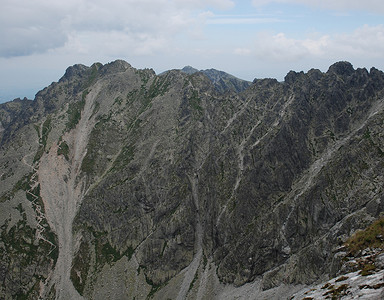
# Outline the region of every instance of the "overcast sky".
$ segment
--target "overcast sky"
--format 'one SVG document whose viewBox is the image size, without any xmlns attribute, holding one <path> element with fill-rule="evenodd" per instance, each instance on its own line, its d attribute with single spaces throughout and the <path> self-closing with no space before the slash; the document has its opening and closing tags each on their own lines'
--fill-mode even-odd
<svg viewBox="0 0 384 300">
<path fill-rule="evenodd" d="M 62 76 L 68 66 L 78 63 L 89 65 L 95 62 L 105 63 L 118 59 L 124 59 L 136 68 L 152 68 L 158 73 L 171 69 L 190 65 L 198 69 L 214 68 L 225 71 L 243 79 L 272 77 L 282 81 L 289 70 L 306 71 L 315 67 L 325 72 L 332 63 L 342 60 L 350 61 L 356 67 L 375 67 L 384 71 L 384 1 L 380 0 L 223 0 L 19 0 L 0 0 L 0 102 L 26 96 L 33 99 L 37 92 Z"/>
</svg>

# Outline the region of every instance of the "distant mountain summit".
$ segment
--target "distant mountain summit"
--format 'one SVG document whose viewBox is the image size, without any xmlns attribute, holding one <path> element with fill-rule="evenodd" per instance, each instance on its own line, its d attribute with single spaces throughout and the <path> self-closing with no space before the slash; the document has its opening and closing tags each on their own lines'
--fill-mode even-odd
<svg viewBox="0 0 384 300">
<path fill-rule="evenodd" d="M 247 89 L 251 84 L 251 82 L 244 80 L 238 78 L 223 71 L 215 70 L 217 69 L 198 70 L 190 66 L 186 66 L 180 70 L 187 74 L 191 75 L 200 72 L 204 74 L 210 78 L 213 83 L 218 91 L 223 92 L 230 90 L 237 92 L 241 92 Z"/>
<path fill-rule="evenodd" d="M 199 72 L 199 70 L 195 68 L 194 68 L 191 66 L 186 66 L 180 70 L 187 74 L 191 75 L 195 73 Z"/>
</svg>

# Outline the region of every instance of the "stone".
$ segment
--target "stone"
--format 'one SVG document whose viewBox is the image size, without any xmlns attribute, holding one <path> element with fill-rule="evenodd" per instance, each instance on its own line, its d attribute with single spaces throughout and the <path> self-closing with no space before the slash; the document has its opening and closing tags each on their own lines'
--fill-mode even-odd
<svg viewBox="0 0 384 300">
<path fill-rule="evenodd" d="M 376 257 L 374 260 L 375 267 L 379 268 L 380 269 L 384 269 L 384 253 L 382 253 L 377 256 Z"/>
</svg>

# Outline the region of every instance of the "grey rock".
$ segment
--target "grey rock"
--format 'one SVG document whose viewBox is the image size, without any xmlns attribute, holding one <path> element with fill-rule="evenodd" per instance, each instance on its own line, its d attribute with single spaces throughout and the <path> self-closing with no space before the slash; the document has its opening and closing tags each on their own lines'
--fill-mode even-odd
<svg viewBox="0 0 384 300">
<path fill-rule="evenodd" d="M 384 269 L 384 253 L 379 254 L 377 257 L 376 257 L 374 261 L 375 267 L 379 268 L 380 269 Z"/>
<path fill-rule="evenodd" d="M 230 287 L 257 284 L 259 293 L 283 285 L 308 284 L 334 276 L 340 272 L 343 248 L 341 243 L 356 230 L 365 227 L 382 214 L 384 207 L 382 184 L 384 176 L 384 138 L 382 131 L 384 116 L 384 73 L 378 70 L 353 69 L 351 64 L 344 62 L 333 64 L 325 74 L 315 69 L 308 72 L 289 72 L 283 83 L 273 79 L 257 79 L 251 84 L 214 69 L 196 72 L 192 69 L 172 70 L 157 76 L 152 69 L 138 70 L 121 60 L 104 65 L 96 63 L 89 67 L 78 65 L 68 68 L 61 79 L 38 93 L 34 101 L 18 100 L 0 105 L 1 138 L 0 145 L 1 203 L 12 215 L 1 221 L 0 281 L 8 283 L 0 289 L 0 298 L 23 297 L 91 298 L 100 292 L 126 295 L 132 290 L 139 299 L 163 294 L 171 298 L 190 299 L 220 295 Z M 25 215 L 22 207 L 31 207 L 31 188 L 42 210 L 36 207 Z M 30 225 L 33 218 L 44 227 L 39 236 Z M 26 194 L 20 200 L 21 208 L 10 207 L 20 193 Z M 104 290 L 100 285 L 107 282 L 117 284 Z M 114 280 L 114 271 L 123 276 Z M 61 274 L 67 264 L 72 267 Z M 27 271 L 17 277 L 23 267 Z"/>
</svg>

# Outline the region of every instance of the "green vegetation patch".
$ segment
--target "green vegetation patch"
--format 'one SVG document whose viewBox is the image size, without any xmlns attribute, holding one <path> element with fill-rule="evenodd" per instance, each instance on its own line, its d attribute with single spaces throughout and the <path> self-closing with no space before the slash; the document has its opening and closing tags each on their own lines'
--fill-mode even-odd
<svg viewBox="0 0 384 300">
<path fill-rule="evenodd" d="M 151 286 L 151 289 L 149 293 L 146 298 L 146 299 L 150 299 L 153 298 L 154 294 L 169 283 L 167 281 L 163 283 L 155 283 L 148 277 L 146 273 L 147 271 L 147 266 L 143 265 L 140 264 L 137 270 L 137 274 L 138 276 L 141 272 L 141 270 L 143 270 L 145 278 L 147 284 Z"/>
<path fill-rule="evenodd" d="M 120 106 L 122 104 L 123 100 L 120 96 L 119 96 L 115 98 L 114 103 L 115 104 Z"/>
<path fill-rule="evenodd" d="M 127 104 L 130 105 L 134 103 L 139 104 L 137 115 L 139 115 L 146 111 L 147 109 L 151 108 L 153 99 L 159 96 L 163 96 L 169 89 L 170 83 L 167 78 L 162 76 L 156 77 L 151 81 L 149 75 L 145 72 L 140 74 L 142 83 L 140 89 L 135 89 L 131 91 L 127 94 Z"/>
<path fill-rule="evenodd" d="M 136 73 L 139 75 L 142 82 L 142 86 L 145 86 L 148 82 L 151 76 L 151 74 L 146 70 L 136 70 Z"/>
<path fill-rule="evenodd" d="M 340 299 L 340 297 L 347 294 L 347 291 L 349 287 L 347 284 L 343 284 L 337 287 L 332 285 L 327 289 L 329 289 L 325 294 L 324 292 L 323 296 L 327 296 L 331 298 L 332 299 Z"/>
<path fill-rule="evenodd" d="M 92 114 L 89 118 L 89 120 L 98 113 L 98 112 L 100 108 L 100 104 L 99 102 L 95 102 L 95 103 Z"/>
<path fill-rule="evenodd" d="M 151 98 L 153 98 L 157 96 L 162 96 L 168 91 L 170 84 L 166 77 L 160 76 L 162 77 L 156 77 L 149 88 L 148 92 L 148 96 Z"/>
<path fill-rule="evenodd" d="M 91 174 L 93 171 L 95 164 L 95 159 L 92 155 L 87 153 L 82 162 L 81 169 L 84 172 L 88 174 Z"/>
<path fill-rule="evenodd" d="M 82 162 L 81 169 L 84 173 L 90 174 L 94 171 L 99 147 L 100 140 L 103 140 L 103 136 L 102 133 L 106 130 L 107 126 L 107 124 L 106 124 L 109 120 L 109 118 L 102 118 L 100 117 L 98 122 L 96 124 L 90 135 L 89 141 L 88 143 L 87 152 Z"/>
<path fill-rule="evenodd" d="M 81 118 L 81 112 L 83 109 L 85 105 L 85 96 L 88 91 L 84 91 L 83 94 L 82 99 L 81 101 L 73 102 L 69 104 L 67 112 L 68 120 L 66 126 L 66 130 L 70 130 L 75 128 Z"/>
<path fill-rule="evenodd" d="M 43 241 L 45 240 L 40 240 L 40 244 L 43 244 L 49 254 L 47 255 L 55 261 L 57 260 L 58 256 L 58 247 L 56 246 L 52 249 L 52 244 L 57 245 L 58 242 L 56 236 L 51 229 L 45 217 L 40 221 L 40 225 L 41 225 L 45 228 L 44 233 L 44 238 L 50 242 Z M 45 209 L 44 204 L 40 195 L 40 185 L 37 185 L 32 191 L 30 188 L 30 193 L 26 193 L 26 197 L 29 201 L 34 203 L 36 205 L 34 206 L 39 206 L 42 214 L 45 214 Z"/>
<path fill-rule="evenodd" d="M 18 221 L 16 225 L 14 226 L 7 232 L 6 227 L 8 226 L 8 222 L 6 222 L 4 228 L 2 225 L 0 238 L 4 244 L 4 248 L 0 248 L 0 266 L 6 270 L 8 280 L 14 283 L 18 282 L 18 288 L 13 290 L 7 290 L 9 299 L 32 299 L 34 295 L 37 299 L 37 294 L 35 294 L 35 287 L 41 278 L 45 281 L 46 277 L 42 272 L 26 275 L 22 273 L 22 270 L 28 268 L 32 265 L 36 265 L 41 264 L 41 267 L 45 272 L 47 265 L 43 260 L 49 261 L 45 257 L 47 248 L 44 247 L 43 242 L 36 246 L 33 242 L 35 234 L 35 229 L 33 229 L 27 225 L 25 213 L 22 213 L 23 219 Z M 0 293 L 2 289 L 0 286 Z"/>
<path fill-rule="evenodd" d="M 85 83 L 84 82 L 84 87 L 87 88 L 93 84 L 96 80 L 98 77 L 99 72 L 98 71 L 103 65 L 100 63 L 94 63 L 91 67 L 89 71 L 88 70 L 89 74 L 88 77 Z"/>
<path fill-rule="evenodd" d="M 384 217 L 382 217 L 369 226 L 364 230 L 357 232 L 347 240 L 345 244 L 349 249 L 352 254 L 356 254 L 359 251 L 361 251 L 367 248 L 384 248 Z"/>
<path fill-rule="evenodd" d="M 361 270 L 360 273 L 363 276 L 367 276 L 373 274 L 376 268 L 375 267 L 373 264 L 365 264 Z"/>
<path fill-rule="evenodd" d="M 198 270 L 196 270 L 194 277 L 191 283 L 190 284 L 188 291 L 188 292 L 191 291 L 194 285 L 198 278 Z"/>
<path fill-rule="evenodd" d="M 15 193 L 20 190 L 26 191 L 26 190 L 30 188 L 29 182 L 31 177 L 33 173 L 30 173 L 24 176 L 17 182 L 16 183 L 11 190 L 1 195 L 0 199 L 0 203 L 3 202 L 7 201 L 14 197 Z"/>
<path fill-rule="evenodd" d="M 40 134 L 38 126 L 35 126 L 36 131 L 37 130 L 39 138 L 39 147 L 36 153 L 33 161 L 34 163 L 40 160 L 40 159 L 44 152 L 45 151 L 48 138 L 48 136 L 52 128 L 51 124 L 52 120 L 50 116 L 49 115 L 44 123 L 43 122 L 41 133 L 41 137 Z"/>
<path fill-rule="evenodd" d="M 70 277 L 77 291 L 82 295 L 83 295 L 84 288 L 86 283 L 90 266 L 90 256 L 89 258 L 90 253 L 89 246 L 87 242 L 82 242 L 76 255 L 73 262 L 73 266 L 71 270 Z"/>
<path fill-rule="evenodd" d="M 201 98 L 199 96 L 197 91 L 195 89 L 192 93 L 191 97 L 189 99 L 189 103 L 192 109 L 200 113 L 204 110 L 203 109 L 201 105 Z"/>
<path fill-rule="evenodd" d="M 151 299 L 157 291 L 161 289 L 165 284 L 155 284 L 150 278 L 149 279 L 145 273 L 145 277 L 147 284 L 151 286 L 151 290 L 147 296 L 146 300 L 147 299 Z"/>
<path fill-rule="evenodd" d="M 110 264 L 119 260 L 124 255 L 121 255 L 120 251 L 116 250 L 116 248 L 111 246 L 109 243 L 107 243 L 102 245 L 100 253 L 106 260 L 107 263 Z"/>
<path fill-rule="evenodd" d="M 29 226 L 27 222 L 27 217 L 23 206 L 20 203 L 16 208 L 19 212 L 22 218 L 13 226 L 9 228 L 10 219 L 6 220 L 0 229 L 0 240 L 4 243 L 0 249 L 0 267 L 6 271 L 8 282 L 12 282 L 19 287 L 12 290 L 8 290 L 8 297 L 14 299 L 37 299 L 39 294 L 39 287 L 40 281 L 44 281 L 47 277 L 50 269 L 56 263 L 58 255 L 58 250 L 52 248 L 52 245 L 44 240 L 40 239 L 38 244 L 35 243 L 36 229 Z M 40 222 L 45 229 L 44 235 L 46 239 L 53 243 L 57 242 L 55 235 L 50 230 L 49 225 L 45 222 Z M 36 189 L 32 192 L 37 192 L 40 190 Z M 2 291 L 1 284 L 0 286 L 0 294 Z"/>
<path fill-rule="evenodd" d="M 68 162 L 69 159 L 69 148 L 68 144 L 64 141 L 62 141 L 59 145 L 57 152 L 57 155 L 63 155 Z"/>
<path fill-rule="evenodd" d="M 134 144 L 131 144 L 124 146 L 119 155 L 114 162 L 112 167 L 111 170 L 112 171 L 117 171 L 123 168 L 131 162 L 134 158 L 135 152 L 135 148 Z"/>
<path fill-rule="evenodd" d="M 96 264 L 100 267 L 104 266 L 106 264 L 110 265 L 116 262 L 125 256 L 130 260 L 135 250 L 133 247 L 129 246 L 124 250 L 122 251 L 117 248 L 113 246 L 106 240 L 107 232 L 97 232 L 88 226 L 88 230 L 90 230 L 95 238 L 95 240 L 91 243 L 95 245 L 96 260 Z"/>
</svg>

